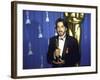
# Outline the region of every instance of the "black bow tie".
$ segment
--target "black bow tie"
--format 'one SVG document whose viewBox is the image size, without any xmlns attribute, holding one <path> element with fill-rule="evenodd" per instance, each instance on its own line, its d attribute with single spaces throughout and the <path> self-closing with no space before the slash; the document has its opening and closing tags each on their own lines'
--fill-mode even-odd
<svg viewBox="0 0 100 80">
<path fill-rule="evenodd" d="M 59 38 L 60 40 L 64 40 L 64 38 Z"/>
</svg>

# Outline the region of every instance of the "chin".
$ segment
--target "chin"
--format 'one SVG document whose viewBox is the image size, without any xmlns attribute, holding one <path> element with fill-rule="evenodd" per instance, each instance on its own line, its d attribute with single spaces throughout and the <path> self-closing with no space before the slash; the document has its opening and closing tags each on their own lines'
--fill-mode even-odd
<svg viewBox="0 0 100 80">
<path fill-rule="evenodd" d="M 59 36 L 63 36 L 63 34 L 59 34 Z"/>
</svg>

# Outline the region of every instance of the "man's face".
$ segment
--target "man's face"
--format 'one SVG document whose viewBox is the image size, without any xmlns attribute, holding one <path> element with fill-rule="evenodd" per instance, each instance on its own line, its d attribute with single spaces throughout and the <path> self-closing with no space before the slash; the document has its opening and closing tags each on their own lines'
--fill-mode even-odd
<svg viewBox="0 0 100 80">
<path fill-rule="evenodd" d="M 65 34 L 66 30 L 65 26 L 64 26 L 63 22 L 58 22 L 57 24 L 57 28 L 56 29 L 59 36 L 63 36 Z"/>
</svg>

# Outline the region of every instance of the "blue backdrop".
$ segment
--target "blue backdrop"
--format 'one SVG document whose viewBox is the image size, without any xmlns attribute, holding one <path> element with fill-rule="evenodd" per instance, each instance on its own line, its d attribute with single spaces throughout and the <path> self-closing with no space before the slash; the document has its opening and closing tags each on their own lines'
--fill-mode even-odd
<svg viewBox="0 0 100 80">
<path fill-rule="evenodd" d="M 33 11 L 23 10 L 23 69 L 28 69 L 43 68 L 47 68 L 51 67 L 51 65 L 47 63 L 46 57 L 48 48 L 48 42 L 50 37 L 53 36 L 54 36 L 55 32 L 54 26 L 55 28 L 55 22 L 57 18 L 62 17 L 63 17 L 64 12 L 63 14 L 63 12 L 54 12 L 38 11 Z M 80 46 L 81 52 L 81 66 L 85 66 L 90 65 L 91 61 L 90 60 L 91 56 L 90 51 L 91 51 L 90 47 L 91 39 L 90 41 L 91 37 L 90 38 L 91 34 L 91 24 L 90 26 L 91 15 L 86 13 L 84 19 L 83 23 L 82 21 L 81 30 L 81 42 Z M 30 53 L 28 52 L 31 51 Z"/>
</svg>

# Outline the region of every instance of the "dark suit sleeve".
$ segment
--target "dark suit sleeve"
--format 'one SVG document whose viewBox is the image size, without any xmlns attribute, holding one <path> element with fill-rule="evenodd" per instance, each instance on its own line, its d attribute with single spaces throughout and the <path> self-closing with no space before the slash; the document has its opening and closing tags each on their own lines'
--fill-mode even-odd
<svg viewBox="0 0 100 80">
<path fill-rule="evenodd" d="M 50 37 L 49 43 L 47 55 L 47 62 L 50 64 L 52 64 L 52 62 L 54 59 L 54 54 L 53 54 L 55 49 L 54 46 L 54 40 L 51 38 Z"/>
<path fill-rule="evenodd" d="M 71 66 L 69 65 L 75 66 L 73 65 L 79 64 L 80 60 L 80 56 L 79 47 L 78 43 L 76 39 L 72 37 L 69 37 L 67 41 L 67 46 L 69 49 L 69 53 L 65 55 L 65 61 L 66 65 L 68 65 Z"/>
<path fill-rule="evenodd" d="M 79 45 L 76 39 L 74 37 L 72 41 L 73 41 L 72 44 L 73 42 L 72 47 L 72 54 L 73 60 L 72 58 L 73 64 L 79 64 L 80 60 L 80 56 Z"/>
</svg>

